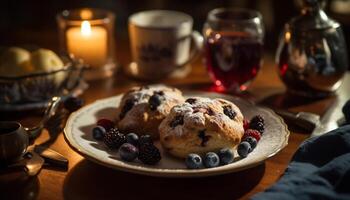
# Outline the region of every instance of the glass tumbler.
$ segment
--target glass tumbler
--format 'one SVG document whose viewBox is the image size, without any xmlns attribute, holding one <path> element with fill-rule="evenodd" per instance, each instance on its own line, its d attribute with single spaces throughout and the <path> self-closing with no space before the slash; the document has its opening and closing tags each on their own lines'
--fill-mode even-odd
<svg viewBox="0 0 350 200">
<path fill-rule="evenodd" d="M 218 8 L 209 12 L 203 28 L 203 32 L 205 44 L 205 59 L 208 72 L 213 81 L 217 90 L 238 93 L 247 89 L 248 86 L 257 74 L 262 64 L 264 29 L 261 14 L 258 12 L 253 10 L 237 8 Z"/>
</svg>

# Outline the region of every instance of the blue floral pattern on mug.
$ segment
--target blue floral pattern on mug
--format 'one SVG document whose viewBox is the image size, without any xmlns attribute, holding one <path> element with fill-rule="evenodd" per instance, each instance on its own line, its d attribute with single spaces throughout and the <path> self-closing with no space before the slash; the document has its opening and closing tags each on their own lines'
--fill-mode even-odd
<svg viewBox="0 0 350 200">
<path fill-rule="evenodd" d="M 139 45 L 138 49 L 141 60 L 145 62 L 156 62 L 173 57 L 173 51 L 171 47 L 171 45 L 167 46 L 159 46 L 159 44 L 144 44 L 140 46 Z"/>
</svg>

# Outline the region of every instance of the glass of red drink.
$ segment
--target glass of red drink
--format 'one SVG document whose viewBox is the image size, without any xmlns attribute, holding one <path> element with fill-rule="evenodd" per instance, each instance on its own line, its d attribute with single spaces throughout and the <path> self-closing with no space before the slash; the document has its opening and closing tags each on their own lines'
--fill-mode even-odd
<svg viewBox="0 0 350 200">
<path fill-rule="evenodd" d="M 203 33 L 205 41 L 205 58 L 208 71 L 215 84 L 217 90 L 222 90 L 237 93 L 246 90 L 251 81 L 255 78 L 262 64 L 264 29 L 261 14 L 256 11 L 247 9 L 225 8 L 219 8 L 211 11 L 208 14 L 206 23 L 204 24 Z"/>
</svg>

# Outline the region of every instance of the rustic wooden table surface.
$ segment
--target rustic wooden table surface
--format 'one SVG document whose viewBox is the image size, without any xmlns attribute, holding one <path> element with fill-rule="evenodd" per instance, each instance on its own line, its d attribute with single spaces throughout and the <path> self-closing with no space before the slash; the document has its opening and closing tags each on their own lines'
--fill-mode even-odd
<svg viewBox="0 0 350 200">
<path fill-rule="evenodd" d="M 245 199 L 267 188 L 277 181 L 284 171 L 293 154 L 302 141 L 309 137 L 309 133 L 303 133 L 299 131 L 291 130 L 288 146 L 279 153 L 262 164 L 256 167 L 241 172 L 206 178 L 157 178 L 132 174 L 107 168 L 86 160 L 67 145 L 61 133 L 50 147 L 69 159 L 69 171 L 60 171 L 44 168 L 37 177 L 25 182 L 6 184 L 0 191 L 0 196 L 13 196 L 19 199 L 47 199 L 51 200 L 60 199 L 192 199 L 234 199 L 238 198 Z M 272 55 L 266 54 L 264 65 L 249 89 L 250 94 L 261 100 L 265 99 L 288 108 L 294 111 L 309 111 L 322 115 L 332 103 L 334 97 L 310 102 L 299 101 L 295 99 L 287 99 L 284 93 L 285 89 L 278 77 Z M 90 82 L 89 87 L 82 96 L 87 105 L 99 99 L 119 94 L 128 90 L 131 86 L 149 84 L 131 79 L 119 72 L 112 78 L 101 81 Z M 192 70 L 187 77 L 178 79 L 166 79 L 161 82 L 184 89 L 206 90 L 210 85 L 210 81 L 202 61 L 198 59 L 192 66 Z M 41 116 L 36 113 L 12 113 L 7 115 L 1 114 L 1 119 L 11 119 L 18 120 L 27 125 L 35 124 Z M 118 48 L 118 60 L 120 64 L 125 66 L 130 60 L 128 48 Z M 41 143 L 48 139 L 48 132 L 44 131 L 35 143 Z"/>
</svg>

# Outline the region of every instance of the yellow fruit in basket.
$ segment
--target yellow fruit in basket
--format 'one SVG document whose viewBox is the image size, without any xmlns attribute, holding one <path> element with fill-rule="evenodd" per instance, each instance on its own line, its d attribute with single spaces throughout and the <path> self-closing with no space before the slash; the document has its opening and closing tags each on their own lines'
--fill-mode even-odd
<svg viewBox="0 0 350 200">
<path fill-rule="evenodd" d="M 49 72 L 58 70 L 63 68 L 64 67 L 64 63 L 62 61 L 56 53 L 50 50 L 42 48 L 32 52 L 31 57 L 31 65 L 36 73 L 41 72 Z M 60 84 L 64 79 L 65 77 L 65 73 L 63 70 L 52 75 L 54 80 L 56 84 Z"/>
<path fill-rule="evenodd" d="M 63 68 L 64 65 L 62 61 L 57 54 L 50 50 L 46 49 L 39 49 L 37 50 L 32 52 L 31 57 L 31 64 L 36 72 L 40 72 L 38 71 L 45 72 L 54 71 Z"/>
<path fill-rule="evenodd" d="M 26 75 L 32 73 L 33 69 L 30 64 L 30 52 L 22 48 L 16 47 L 11 47 L 4 51 L 0 58 L 0 76 L 16 77 L 19 76 Z"/>
</svg>

